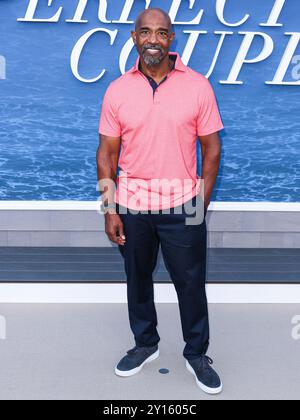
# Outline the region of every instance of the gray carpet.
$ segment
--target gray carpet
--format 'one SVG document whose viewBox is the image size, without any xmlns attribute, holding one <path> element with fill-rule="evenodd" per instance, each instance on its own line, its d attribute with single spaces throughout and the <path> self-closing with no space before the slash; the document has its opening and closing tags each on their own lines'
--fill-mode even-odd
<svg viewBox="0 0 300 420">
<path fill-rule="evenodd" d="M 225 391 L 218 397 L 206 396 L 196 385 L 194 378 L 186 369 L 182 355 L 183 344 L 178 308 L 176 304 L 157 304 L 161 357 L 147 366 L 136 376 L 129 378 L 120 378 L 114 375 L 114 364 L 134 345 L 127 318 L 127 306 L 119 304 L 84 305 L 32 304 L 0 304 L 0 314 L 6 318 L 6 340 L 0 340 L 0 399 L 125 399 L 163 399 L 174 400 L 197 399 L 300 399 L 300 342 L 292 338 L 292 318 L 300 313 L 300 305 L 210 305 L 212 339 L 209 354 L 215 361 L 214 365 L 222 377 Z M 166 376 L 159 373 L 159 368 L 167 368 L 170 372 Z"/>
</svg>

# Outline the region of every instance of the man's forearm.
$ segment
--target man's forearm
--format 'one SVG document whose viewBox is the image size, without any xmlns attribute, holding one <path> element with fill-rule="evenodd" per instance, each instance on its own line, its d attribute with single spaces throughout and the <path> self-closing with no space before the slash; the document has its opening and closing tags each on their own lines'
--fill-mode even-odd
<svg viewBox="0 0 300 420">
<path fill-rule="evenodd" d="M 209 153 L 209 151 L 206 151 L 203 157 L 202 164 L 202 172 L 201 177 L 204 181 L 204 205 L 206 209 L 210 205 L 211 197 L 219 171 L 220 159 L 220 153 Z"/>
<path fill-rule="evenodd" d="M 99 191 L 102 192 L 102 201 L 105 205 L 109 204 L 114 203 L 114 194 L 116 189 L 117 171 L 117 165 L 113 162 L 107 157 L 99 155 L 97 158 L 97 165 L 98 183 Z"/>
</svg>

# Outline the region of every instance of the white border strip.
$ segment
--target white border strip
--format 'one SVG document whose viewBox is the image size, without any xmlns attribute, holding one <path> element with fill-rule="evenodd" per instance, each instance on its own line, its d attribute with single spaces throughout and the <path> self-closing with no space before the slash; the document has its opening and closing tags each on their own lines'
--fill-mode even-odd
<svg viewBox="0 0 300 420">
<path fill-rule="evenodd" d="M 126 303 L 126 284 L 37 284 L 29 283 L 25 284 L 7 283 L 2 283 L 0 286 L 0 303 L 80 303 L 84 304 L 91 303 Z M 300 303 L 300 285 L 279 284 L 265 285 L 233 284 L 221 285 L 207 285 L 207 293 L 209 303 L 218 303 L 233 304 L 237 303 L 254 304 L 272 304 L 270 303 L 290 304 Z M 155 284 L 155 301 L 158 303 L 177 303 L 177 295 L 173 284 Z"/>
<path fill-rule="evenodd" d="M 210 207 L 209 205 L 209 210 L 216 211 L 234 211 L 267 212 L 300 212 L 300 203 L 287 203 L 281 202 L 277 203 L 267 202 L 211 202 Z"/>
<path fill-rule="evenodd" d="M 74 211 L 78 210 L 91 211 L 101 211 L 100 206 L 102 201 L 69 201 L 65 200 L 59 201 L 10 201 L 0 200 L 0 210 L 65 210 Z M 282 202 L 278 203 L 268 202 L 211 202 L 209 209 L 211 211 L 251 211 L 262 212 L 266 211 L 277 212 L 281 212 L 285 211 L 292 212 L 300 212 L 300 203 L 286 203 Z"/>
<path fill-rule="evenodd" d="M 65 200 L 63 201 L 0 201 L 0 210 L 54 210 L 81 211 L 79 210 L 90 211 L 100 211 L 101 201 L 69 201 Z"/>
</svg>

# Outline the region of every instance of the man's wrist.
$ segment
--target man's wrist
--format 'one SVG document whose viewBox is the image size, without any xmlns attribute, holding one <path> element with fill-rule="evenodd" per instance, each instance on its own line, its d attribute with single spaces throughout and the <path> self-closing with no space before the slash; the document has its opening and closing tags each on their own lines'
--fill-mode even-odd
<svg viewBox="0 0 300 420">
<path fill-rule="evenodd" d="M 116 214 L 116 203 L 110 203 L 106 204 L 102 203 L 101 208 L 104 214 L 108 213 L 112 214 Z"/>
<path fill-rule="evenodd" d="M 116 210 L 111 208 L 112 209 L 105 210 L 104 212 L 104 216 L 109 215 L 116 215 L 118 214 Z"/>
</svg>

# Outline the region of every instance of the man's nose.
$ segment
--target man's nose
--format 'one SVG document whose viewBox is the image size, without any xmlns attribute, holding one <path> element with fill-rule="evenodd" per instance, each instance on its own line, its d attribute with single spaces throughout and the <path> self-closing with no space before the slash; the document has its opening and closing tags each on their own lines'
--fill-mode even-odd
<svg viewBox="0 0 300 420">
<path fill-rule="evenodd" d="M 153 44 L 156 44 L 157 42 L 157 34 L 155 33 L 151 33 L 149 38 L 149 42 Z"/>
</svg>

